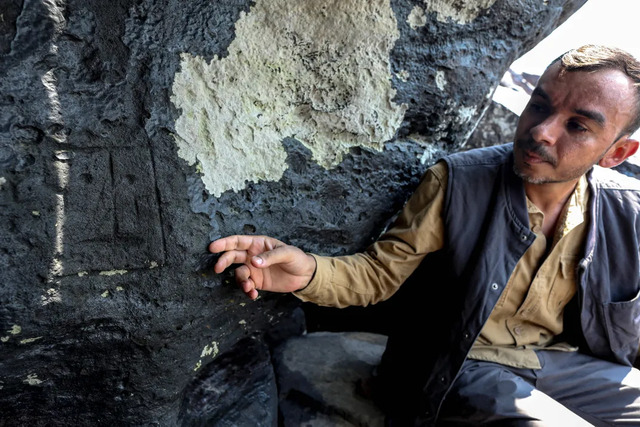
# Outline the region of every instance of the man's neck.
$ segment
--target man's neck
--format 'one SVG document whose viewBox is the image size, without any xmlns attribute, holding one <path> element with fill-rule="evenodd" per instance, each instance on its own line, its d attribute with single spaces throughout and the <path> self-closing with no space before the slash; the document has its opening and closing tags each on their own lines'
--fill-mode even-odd
<svg viewBox="0 0 640 427">
<path fill-rule="evenodd" d="M 544 214 L 544 221 L 542 231 L 548 239 L 553 237 L 553 234 L 557 226 L 557 222 L 564 207 L 567 201 L 573 192 L 577 184 L 579 179 L 560 183 L 537 184 L 525 183 L 525 192 L 530 201 Z"/>
</svg>

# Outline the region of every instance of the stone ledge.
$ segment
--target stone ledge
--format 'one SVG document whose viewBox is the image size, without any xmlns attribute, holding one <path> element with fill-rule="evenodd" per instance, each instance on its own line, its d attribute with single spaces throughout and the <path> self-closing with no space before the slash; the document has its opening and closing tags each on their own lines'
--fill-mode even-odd
<svg viewBox="0 0 640 427">
<path fill-rule="evenodd" d="M 279 392 L 279 407 L 282 426 L 364 426 L 375 427 L 384 425 L 384 414 L 374 403 L 363 394 L 362 384 L 370 378 L 374 369 L 379 363 L 387 341 L 386 336 L 371 333 L 357 332 L 334 333 L 330 332 L 314 332 L 288 340 L 274 350 L 273 361 Z"/>
</svg>

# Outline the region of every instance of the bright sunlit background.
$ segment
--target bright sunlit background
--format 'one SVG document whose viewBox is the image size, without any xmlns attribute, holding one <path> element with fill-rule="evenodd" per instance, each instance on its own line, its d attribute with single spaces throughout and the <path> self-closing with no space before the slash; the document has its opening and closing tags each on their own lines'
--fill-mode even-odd
<svg viewBox="0 0 640 427">
<path fill-rule="evenodd" d="M 512 64 L 511 69 L 520 74 L 527 73 L 540 76 L 548 64 L 560 55 L 571 48 L 586 44 L 607 44 L 623 49 L 640 59 L 640 0 L 589 0 L 580 9 L 571 16 L 551 34 L 530 51 Z M 496 91 L 493 99 L 509 108 L 518 115 L 529 98 L 524 92 L 516 93 L 511 89 L 500 86 Z M 640 139 L 640 132 L 636 132 L 635 137 Z"/>
</svg>

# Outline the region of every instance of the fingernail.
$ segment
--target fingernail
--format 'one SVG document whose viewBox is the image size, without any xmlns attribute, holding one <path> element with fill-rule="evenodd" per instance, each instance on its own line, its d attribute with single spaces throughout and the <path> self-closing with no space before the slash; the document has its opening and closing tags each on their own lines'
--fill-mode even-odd
<svg viewBox="0 0 640 427">
<path fill-rule="evenodd" d="M 254 259 L 256 264 L 261 265 L 262 265 L 264 261 L 263 260 L 261 257 L 257 256 L 255 256 Z"/>
</svg>

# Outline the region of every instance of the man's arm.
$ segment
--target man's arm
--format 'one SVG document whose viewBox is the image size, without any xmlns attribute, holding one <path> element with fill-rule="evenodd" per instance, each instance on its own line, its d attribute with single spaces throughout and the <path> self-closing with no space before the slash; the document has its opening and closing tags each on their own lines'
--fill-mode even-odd
<svg viewBox="0 0 640 427">
<path fill-rule="evenodd" d="M 236 270 L 236 282 L 251 299 L 257 298 L 257 289 L 280 292 L 293 292 L 300 299 L 322 305 L 337 307 L 372 304 L 390 297 L 416 268 L 427 253 L 441 249 L 443 242 L 442 210 L 447 179 L 446 165 L 441 163 L 430 168 L 396 220 L 393 226 L 363 253 L 339 257 L 325 257 L 308 254 L 299 249 L 272 238 L 263 236 L 231 236 L 211 242 L 210 251 L 214 253 L 224 252 L 214 267 L 215 273 L 220 273 L 232 264 L 245 264 Z"/>
</svg>

